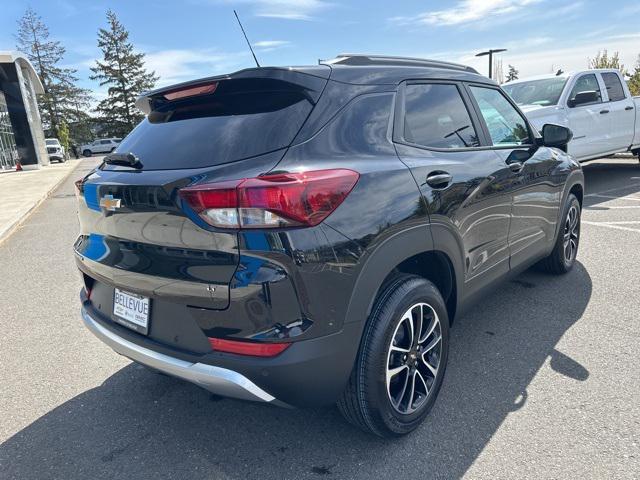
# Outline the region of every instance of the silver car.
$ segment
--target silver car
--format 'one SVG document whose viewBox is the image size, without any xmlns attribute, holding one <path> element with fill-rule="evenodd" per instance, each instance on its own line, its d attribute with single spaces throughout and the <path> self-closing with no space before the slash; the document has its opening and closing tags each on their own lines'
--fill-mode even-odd
<svg viewBox="0 0 640 480">
<path fill-rule="evenodd" d="M 47 149 L 47 153 L 50 161 L 57 161 L 61 163 L 65 162 L 66 160 L 65 150 L 57 138 L 48 138 L 44 140 Z"/>
<path fill-rule="evenodd" d="M 89 157 L 94 154 L 99 153 L 109 153 L 115 150 L 121 141 L 121 138 L 109 138 L 107 139 L 100 139 L 96 140 L 89 144 L 83 145 L 81 146 L 80 150 L 85 157 Z"/>
</svg>

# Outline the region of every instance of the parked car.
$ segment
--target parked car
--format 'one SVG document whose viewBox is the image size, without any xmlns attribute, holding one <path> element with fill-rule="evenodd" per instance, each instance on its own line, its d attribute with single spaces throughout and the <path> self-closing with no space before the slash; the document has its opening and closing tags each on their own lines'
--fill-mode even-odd
<svg viewBox="0 0 640 480">
<path fill-rule="evenodd" d="M 101 154 L 113 152 L 117 148 L 120 143 L 122 139 L 118 138 L 110 138 L 106 139 L 100 139 L 96 140 L 89 144 L 83 145 L 80 148 L 80 150 L 85 157 L 89 157 L 96 153 Z"/>
<path fill-rule="evenodd" d="M 57 138 L 45 138 L 45 143 L 47 150 L 48 156 L 50 161 L 57 161 L 60 163 L 64 163 L 66 160 L 66 155 L 65 148 L 62 146 Z"/>
<path fill-rule="evenodd" d="M 555 275 L 569 271 L 576 261 L 584 187 L 581 166 L 562 150 L 572 135 L 565 126 L 545 125 L 540 135 L 498 85 L 466 66 L 436 61 L 347 54 L 315 67 L 254 68 L 155 90 L 140 98 L 137 104 L 148 116 L 96 170 L 77 183 L 81 233 L 75 244 L 76 261 L 84 279 L 81 314 L 87 328 L 117 352 L 148 367 L 197 384 L 219 395 L 297 407 L 337 404 L 346 418 L 358 427 L 381 436 L 396 436 L 415 430 L 431 409 L 442 383 L 447 362 L 450 322 L 500 281 L 536 263 Z"/>
<path fill-rule="evenodd" d="M 533 78 L 512 81 L 502 87 L 514 99 L 535 127 L 539 129 L 546 123 L 553 123 L 569 127 L 575 135 L 569 145 L 569 153 L 580 162 L 622 152 L 631 152 L 640 156 L 640 98 L 633 98 L 624 79 L 618 70 L 610 69 L 595 69 L 557 75 L 546 75 Z"/>
</svg>

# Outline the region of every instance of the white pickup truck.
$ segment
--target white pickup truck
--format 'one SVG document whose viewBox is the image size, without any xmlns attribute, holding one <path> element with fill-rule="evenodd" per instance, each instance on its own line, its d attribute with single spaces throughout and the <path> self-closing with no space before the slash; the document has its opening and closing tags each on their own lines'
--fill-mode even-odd
<svg viewBox="0 0 640 480">
<path fill-rule="evenodd" d="M 573 132 L 574 136 L 568 147 L 570 152 L 579 162 L 623 152 L 632 152 L 640 157 L 640 97 L 632 97 L 626 83 L 618 70 L 608 69 L 594 69 L 583 71 L 540 76 L 509 82 L 502 87 L 520 107 L 535 127 L 541 129 L 545 123 L 553 123 L 569 127 Z"/>
</svg>

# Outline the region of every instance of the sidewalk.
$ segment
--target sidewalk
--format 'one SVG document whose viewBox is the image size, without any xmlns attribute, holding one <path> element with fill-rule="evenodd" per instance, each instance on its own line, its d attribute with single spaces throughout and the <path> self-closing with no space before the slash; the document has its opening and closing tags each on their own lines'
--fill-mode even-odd
<svg viewBox="0 0 640 480">
<path fill-rule="evenodd" d="M 0 244 L 23 219 L 49 195 L 51 191 L 72 173 L 82 160 L 73 159 L 62 164 L 56 163 L 38 170 L 3 173 L 0 177 Z"/>
</svg>

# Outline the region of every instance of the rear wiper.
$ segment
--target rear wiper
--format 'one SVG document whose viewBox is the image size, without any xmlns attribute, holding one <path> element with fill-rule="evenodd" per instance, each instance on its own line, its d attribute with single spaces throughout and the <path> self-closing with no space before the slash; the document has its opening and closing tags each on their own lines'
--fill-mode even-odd
<svg viewBox="0 0 640 480">
<path fill-rule="evenodd" d="M 137 156 L 132 153 L 112 153 L 106 156 L 105 156 L 103 161 L 108 164 L 128 166 L 138 169 L 141 169 L 143 166 L 139 160 Z"/>
</svg>

